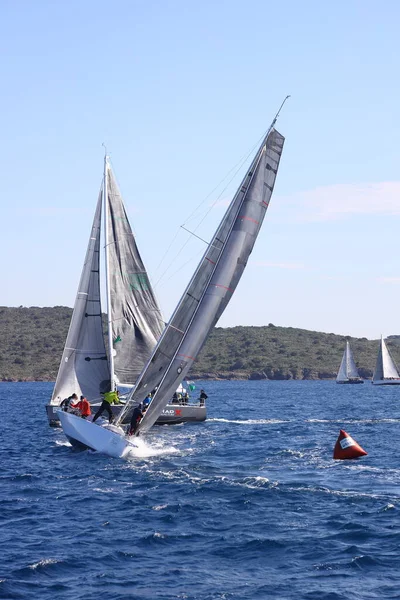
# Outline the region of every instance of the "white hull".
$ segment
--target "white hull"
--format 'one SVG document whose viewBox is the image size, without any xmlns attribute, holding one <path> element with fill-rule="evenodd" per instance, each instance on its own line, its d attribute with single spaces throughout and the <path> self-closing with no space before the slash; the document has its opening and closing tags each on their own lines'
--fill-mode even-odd
<svg viewBox="0 0 400 600">
<path fill-rule="evenodd" d="M 372 384 L 375 385 L 400 385 L 400 379 L 384 379 L 380 380 L 372 381 Z"/>
<path fill-rule="evenodd" d="M 130 450 L 137 447 L 135 443 L 128 440 L 124 435 L 122 429 L 111 426 L 101 426 L 84 419 L 75 415 L 59 410 L 57 414 L 64 432 L 69 441 L 76 446 L 89 448 L 104 454 L 117 458 L 122 458 L 128 454 Z"/>
</svg>

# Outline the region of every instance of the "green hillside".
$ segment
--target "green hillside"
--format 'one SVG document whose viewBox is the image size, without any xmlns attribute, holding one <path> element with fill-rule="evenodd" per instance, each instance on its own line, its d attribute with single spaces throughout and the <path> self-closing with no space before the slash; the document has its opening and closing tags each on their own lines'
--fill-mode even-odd
<svg viewBox="0 0 400 600">
<path fill-rule="evenodd" d="M 190 376 L 203 378 L 302 379 L 335 378 L 347 338 L 350 342 L 362 377 L 371 377 L 374 366 L 379 342 L 363 338 L 354 338 L 293 328 L 278 327 L 270 324 L 263 327 L 251 327 L 215 328 L 195 364 Z M 72 312 L 70 308 L 57 306 L 52 308 L 26 307 L 12 308 L 0 306 L 0 380 L 55 380 Z M 400 336 L 389 336 L 388 346 L 396 362 L 400 365 Z"/>
</svg>

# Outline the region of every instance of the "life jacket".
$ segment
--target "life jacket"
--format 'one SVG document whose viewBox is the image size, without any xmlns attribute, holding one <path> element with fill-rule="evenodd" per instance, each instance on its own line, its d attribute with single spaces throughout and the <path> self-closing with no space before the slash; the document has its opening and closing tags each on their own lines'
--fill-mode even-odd
<svg viewBox="0 0 400 600">
<path fill-rule="evenodd" d="M 78 407 L 81 412 L 82 416 L 87 416 L 91 415 L 91 410 L 90 403 L 86 400 L 88 399 L 84 399 L 79 402 Z"/>
<path fill-rule="evenodd" d="M 106 392 L 104 395 L 104 400 L 109 403 L 111 404 L 114 403 L 119 403 L 119 399 L 116 391 L 112 391 L 110 392 Z"/>
</svg>

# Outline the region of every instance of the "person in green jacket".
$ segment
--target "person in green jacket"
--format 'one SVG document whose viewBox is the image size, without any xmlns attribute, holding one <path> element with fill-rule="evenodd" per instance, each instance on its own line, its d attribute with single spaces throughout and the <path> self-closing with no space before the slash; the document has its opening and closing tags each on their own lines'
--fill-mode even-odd
<svg viewBox="0 0 400 600">
<path fill-rule="evenodd" d="M 119 391 L 117 390 L 115 391 L 110 391 L 105 393 L 104 398 L 101 405 L 99 409 L 96 413 L 93 419 L 93 423 L 105 410 L 108 414 L 109 420 L 110 425 L 113 421 L 113 416 L 111 408 L 111 404 L 120 404 L 119 395 Z"/>
</svg>

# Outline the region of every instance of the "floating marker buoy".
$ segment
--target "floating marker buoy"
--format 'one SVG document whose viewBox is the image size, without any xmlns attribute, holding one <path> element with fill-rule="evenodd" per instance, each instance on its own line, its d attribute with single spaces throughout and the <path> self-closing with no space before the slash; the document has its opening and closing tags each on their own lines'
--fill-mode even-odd
<svg viewBox="0 0 400 600">
<path fill-rule="evenodd" d="M 335 445 L 333 456 L 334 459 L 352 459 L 367 455 L 367 452 L 348 434 L 344 430 L 340 430 L 339 436 Z"/>
</svg>

